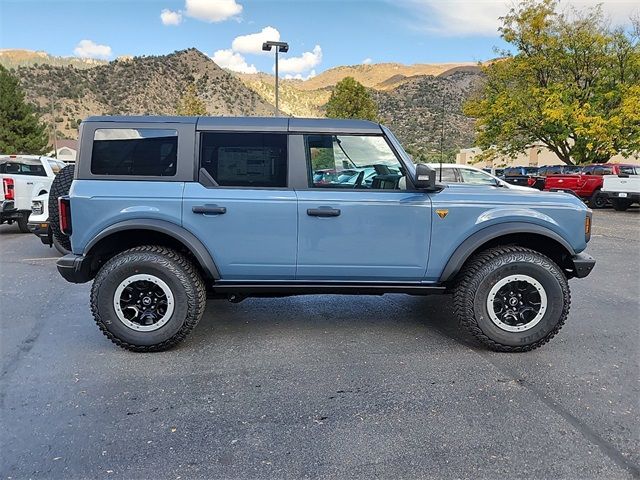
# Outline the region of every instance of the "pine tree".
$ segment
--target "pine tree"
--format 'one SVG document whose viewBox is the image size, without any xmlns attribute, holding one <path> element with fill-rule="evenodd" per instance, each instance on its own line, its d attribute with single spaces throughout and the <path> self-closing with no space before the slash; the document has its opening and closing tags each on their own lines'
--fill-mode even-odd
<svg viewBox="0 0 640 480">
<path fill-rule="evenodd" d="M 205 103 L 198 97 L 196 87 L 194 83 L 191 83 L 187 88 L 184 94 L 178 103 L 177 112 L 178 116 L 198 116 L 207 114 Z"/>
<path fill-rule="evenodd" d="M 4 67 L 0 66 L 0 154 L 42 154 L 47 151 L 48 139 L 45 126 L 36 114 L 34 107 L 25 102 L 25 95 L 16 78 Z"/>
<path fill-rule="evenodd" d="M 373 121 L 377 121 L 377 106 L 369 93 L 364 86 L 352 77 L 346 77 L 337 83 L 326 106 L 326 113 L 328 118 L 345 118 L 364 119 Z"/>
</svg>

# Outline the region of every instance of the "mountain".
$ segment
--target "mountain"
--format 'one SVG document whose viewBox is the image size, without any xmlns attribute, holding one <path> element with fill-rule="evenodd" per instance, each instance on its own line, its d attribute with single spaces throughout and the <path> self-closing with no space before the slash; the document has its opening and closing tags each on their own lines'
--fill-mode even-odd
<svg viewBox="0 0 640 480">
<path fill-rule="evenodd" d="M 74 57 L 63 57 L 53 56 L 43 51 L 35 51 L 23 49 L 0 49 L 0 64 L 6 68 L 10 69 L 20 67 L 39 65 L 45 64 L 55 66 L 73 66 L 79 69 L 91 68 L 108 63 L 107 61 L 91 59 L 85 59 Z"/>
<path fill-rule="evenodd" d="M 178 101 L 187 86 L 194 82 L 199 97 L 204 100 L 209 115 L 273 115 L 275 99 L 274 75 L 264 74 L 238 74 L 222 69 L 207 56 L 194 48 L 166 55 L 121 58 L 111 62 L 88 62 L 78 59 L 53 57 L 43 52 L 16 50 L 0 51 L 0 63 L 11 68 L 25 90 L 29 101 L 36 104 L 45 121 L 51 124 L 53 98 L 57 131 L 65 137 L 76 138 L 78 122 L 87 116 L 105 114 L 175 114 Z M 369 89 L 378 105 L 381 121 L 391 127 L 406 147 L 414 153 L 434 157 L 439 153 L 442 123 L 445 127 L 444 150 L 449 155 L 458 148 L 473 146 L 473 120 L 462 115 L 462 104 L 482 82 L 482 72 L 476 64 L 456 63 L 403 65 L 394 63 L 335 67 L 307 80 L 281 79 L 279 94 L 280 109 L 284 114 L 305 117 L 322 117 L 333 86 L 347 76 L 353 76 Z"/>
<path fill-rule="evenodd" d="M 366 64 L 351 66 L 342 66 L 329 69 L 301 83 L 301 88 L 305 90 L 312 90 L 330 88 L 347 76 L 353 77 L 364 86 L 378 90 L 388 90 L 396 87 L 413 77 L 424 76 L 437 76 L 453 68 L 462 67 L 478 68 L 475 63 L 457 63 L 423 64 L 406 65 L 395 63 L 381 63 L 379 64 Z"/>
<path fill-rule="evenodd" d="M 13 70 L 25 91 L 28 99 L 37 106 L 45 121 L 50 125 L 52 116 L 52 98 L 57 130 L 62 136 L 76 138 L 78 121 L 91 115 L 112 114 L 135 115 L 175 115 L 178 101 L 188 85 L 194 82 L 199 97 L 203 100 L 210 115 L 273 115 L 273 107 L 233 75 L 217 66 L 210 58 L 195 49 L 190 49 L 163 56 L 148 56 L 117 60 L 90 68 L 81 69 L 74 65 L 58 66 L 45 63 L 27 67 L 23 66 Z"/>
<path fill-rule="evenodd" d="M 378 106 L 381 122 L 389 126 L 402 141 L 405 148 L 412 150 L 414 154 L 421 153 L 429 159 L 439 159 L 440 143 L 443 136 L 443 149 L 449 159 L 453 153 L 461 148 L 472 146 L 474 141 L 474 120 L 462 114 L 462 105 L 476 90 L 481 84 L 483 77 L 482 73 L 474 69 L 457 69 L 438 76 L 417 76 L 409 79 L 393 90 L 387 91 L 372 91 Z"/>
</svg>

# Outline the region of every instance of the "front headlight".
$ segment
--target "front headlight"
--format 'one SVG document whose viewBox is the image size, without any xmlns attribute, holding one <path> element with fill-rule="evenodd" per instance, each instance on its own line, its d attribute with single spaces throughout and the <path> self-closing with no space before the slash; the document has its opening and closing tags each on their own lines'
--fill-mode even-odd
<svg viewBox="0 0 640 480">
<path fill-rule="evenodd" d="M 32 214 L 37 215 L 41 215 L 43 212 L 43 202 L 38 200 L 33 200 L 31 206 Z"/>
</svg>

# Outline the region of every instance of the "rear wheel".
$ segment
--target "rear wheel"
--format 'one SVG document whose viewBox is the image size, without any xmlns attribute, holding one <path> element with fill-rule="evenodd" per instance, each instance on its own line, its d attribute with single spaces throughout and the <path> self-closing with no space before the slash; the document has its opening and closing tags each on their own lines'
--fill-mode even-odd
<svg viewBox="0 0 640 480">
<path fill-rule="evenodd" d="M 556 335 L 566 320 L 570 305 L 570 292 L 567 280 L 560 268 L 549 258 L 533 250 L 515 246 L 492 248 L 478 254 L 468 261 L 459 275 L 454 291 L 454 307 L 461 327 L 492 350 L 507 352 L 519 352 L 531 350 L 544 344 Z"/>
<path fill-rule="evenodd" d="M 29 230 L 27 226 L 28 220 L 28 214 L 23 213 L 22 215 L 17 218 L 16 222 L 21 233 L 29 233 Z"/>
<path fill-rule="evenodd" d="M 600 190 L 596 190 L 592 195 L 589 201 L 589 206 L 595 209 L 598 209 L 605 208 L 607 204 L 607 198 L 602 194 Z"/>
<path fill-rule="evenodd" d="M 617 199 L 613 199 L 611 200 L 614 210 L 619 211 L 625 211 L 631 206 L 632 202 L 628 200 Z"/>
<path fill-rule="evenodd" d="M 184 339 L 198 323 L 203 314 L 206 302 L 205 285 L 196 268 L 186 257 L 173 250 L 158 246 L 141 246 L 122 252 L 111 259 L 100 269 L 93 283 L 91 294 L 91 307 L 96 322 L 105 335 L 120 347 L 140 352 L 165 350 L 172 347 Z"/>
<path fill-rule="evenodd" d="M 48 209 L 49 215 L 49 222 L 53 237 L 64 250 L 71 251 L 71 242 L 69 237 L 60 231 L 59 220 L 58 197 L 68 195 L 74 177 L 75 165 L 71 164 L 61 169 L 54 179 L 50 188 Z"/>
</svg>

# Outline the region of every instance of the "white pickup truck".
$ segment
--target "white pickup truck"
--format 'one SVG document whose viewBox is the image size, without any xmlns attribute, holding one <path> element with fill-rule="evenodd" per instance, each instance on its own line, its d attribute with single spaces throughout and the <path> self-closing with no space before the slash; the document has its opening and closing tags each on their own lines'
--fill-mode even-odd
<svg viewBox="0 0 640 480">
<path fill-rule="evenodd" d="M 27 221 L 31 211 L 31 203 L 34 196 L 49 192 L 53 179 L 59 170 L 65 167 L 64 162 L 44 156 L 20 155 L 0 155 L 0 181 L 2 181 L 2 190 L 0 194 L 0 224 L 17 222 L 21 232 L 28 233 Z"/>
<path fill-rule="evenodd" d="M 603 184 L 601 193 L 609 199 L 615 210 L 622 211 L 626 210 L 634 203 L 640 203 L 640 166 L 636 166 L 633 172 L 625 173 L 621 173 L 618 175 L 605 175 L 603 178 Z"/>
</svg>

